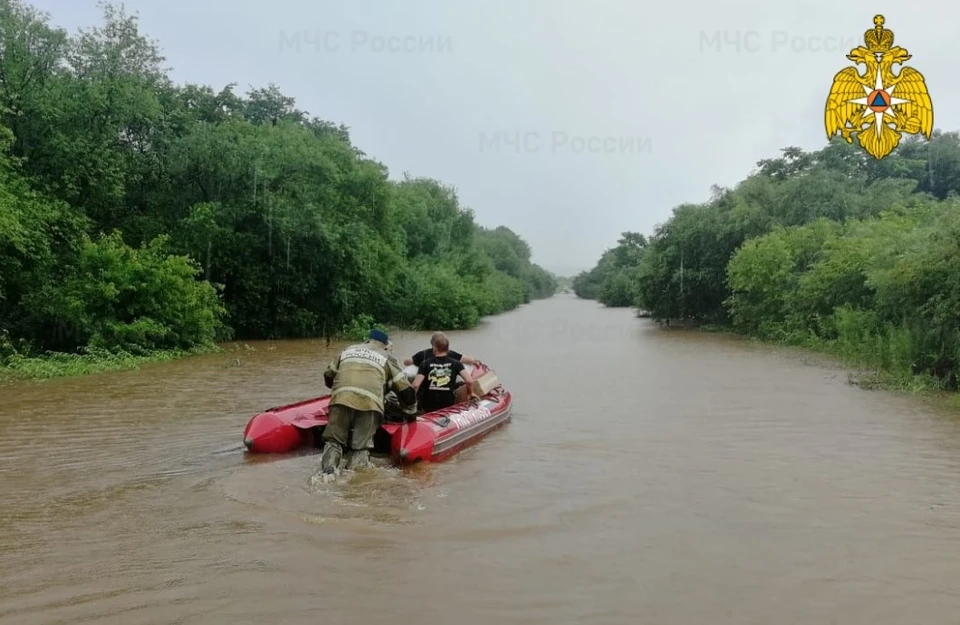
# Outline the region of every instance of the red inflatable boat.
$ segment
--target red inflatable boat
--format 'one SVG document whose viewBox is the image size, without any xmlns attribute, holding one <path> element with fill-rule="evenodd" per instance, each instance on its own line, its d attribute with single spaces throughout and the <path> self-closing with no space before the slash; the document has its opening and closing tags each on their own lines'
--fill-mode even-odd
<svg viewBox="0 0 960 625">
<path fill-rule="evenodd" d="M 404 464 L 422 461 L 435 462 L 443 460 L 472 444 L 510 419 L 512 396 L 499 383 L 494 372 L 483 366 L 471 367 L 475 380 L 474 385 L 481 398 L 456 404 L 448 408 L 421 415 L 412 423 L 383 423 L 374 437 L 373 456 L 390 456 L 396 462 Z M 305 447 L 322 447 L 322 432 L 327 422 L 330 394 L 292 404 L 271 408 L 254 416 L 248 423 L 244 432 L 244 443 L 249 453 L 286 453 Z M 415 368 L 407 367 L 408 378 L 415 374 Z"/>
</svg>

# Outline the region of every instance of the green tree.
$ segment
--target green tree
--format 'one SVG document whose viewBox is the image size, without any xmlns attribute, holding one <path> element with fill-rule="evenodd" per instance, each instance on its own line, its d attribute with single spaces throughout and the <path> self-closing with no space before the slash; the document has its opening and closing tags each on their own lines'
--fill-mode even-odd
<svg viewBox="0 0 960 625">
<path fill-rule="evenodd" d="M 757 170 L 731 189 L 714 187 L 711 199 L 703 204 L 677 206 L 670 219 L 656 227 L 640 254 L 628 261 L 622 242 L 604 254 L 592 270 L 578 276 L 573 285 L 581 297 L 615 302 L 627 290 L 625 275 L 632 281 L 633 304 L 659 319 L 684 318 L 701 322 L 728 323 L 737 331 L 767 339 L 827 349 L 901 379 L 918 374 L 955 388 L 960 360 L 960 249 L 960 220 L 956 196 L 960 188 L 960 134 L 936 131 L 930 142 L 907 138 L 891 155 L 877 161 L 857 147 L 835 140 L 814 153 L 786 147 L 780 157 L 759 161 Z"/>
<path fill-rule="evenodd" d="M 451 329 L 470 327 L 483 317 L 556 292 L 555 278 L 531 261 L 531 250 L 522 237 L 505 227 L 483 229 L 452 187 L 428 178 L 390 179 L 388 169 L 353 145 L 347 128 L 311 115 L 273 84 L 238 94 L 233 83 L 217 91 L 206 85 L 172 83 L 158 45 L 140 33 L 137 17 L 104 3 L 102 25 L 70 35 L 50 25 L 48 16 L 17 0 L 0 3 L 0 321 L 5 331 L 4 345 L 24 353 L 97 347 L 128 352 L 193 348 L 223 337 L 256 338 L 328 336 L 372 323 Z"/>
</svg>

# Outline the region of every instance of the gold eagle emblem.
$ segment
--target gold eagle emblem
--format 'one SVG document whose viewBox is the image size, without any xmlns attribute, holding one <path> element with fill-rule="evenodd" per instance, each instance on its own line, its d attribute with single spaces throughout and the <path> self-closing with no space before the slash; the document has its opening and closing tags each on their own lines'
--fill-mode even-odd
<svg viewBox="0 0 960 625">
<path fill-rule="evenodd" d="M 848 143 L 852 143 L 852 136 L 857 135 L 860 146 L 877 159 L 881 159 L 892 152 L 899 144 L 903 133 L 919 134 L 930 140 L 933 129 L 933 106 L 923 75 L 912 67 L 904 67 L 896 75 L 892 65 L 901 64 L 913 57 L 905 49 L 894 45 L 894 32 L 884 28 L 885 18 L 880 14 L 874 17 L 875 27 L 864 33 L 864 45 L 851 50 L 847 56 L 856 66 L 846 68 L 836 74 L 827 99 L 825 111 L 825 126 L 828 140 L 839 133 Z M 866 68 L 863 74 L 858 71 L 862 63 Z"/>
</svg>

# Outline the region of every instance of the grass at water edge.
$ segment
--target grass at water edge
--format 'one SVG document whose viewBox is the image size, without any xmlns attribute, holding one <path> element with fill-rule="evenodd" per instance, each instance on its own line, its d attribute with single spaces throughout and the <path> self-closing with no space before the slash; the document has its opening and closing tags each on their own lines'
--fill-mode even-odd
<svg viewBox="0 0 960 625">
<path fill-rule="evenodd" d="M 88 349 L 81 353 L 65 353 L 53 352 L 40 356 L 12 356 L 4 365 L 0 366 L 0 385 L 7 385 L 19 382 L 35 380 L 44 380 L 124 370 L 134 370 L 145 364 L 170 361 L 193 355 L 215 353 L 223 351 L 219 346 L 210 345 L 187 350 L 168 350 L 137 354 L 122 352 L 115 353 L 104 350 Z"/>
<path fill-rule="evenodd" d="M 4 364 L 0 364 L 0 386 L 15 384 L 19 382 L 38 381 L 69 377 L 82 376 L 115 371 L 138 370 L 142 365 L 176 360 L 194 355 L 220 353 L 239 350 L 242 342 L 230 341 L 233 345 L 233 349 L 226 349 L 216 344 L 194 348 L 189 350 L 165 350 L 155 351 L 144 354 L 135 354 L 87 348 L 80 353 L 51 352 L 41 356 L 13 356 Z M 330 338 L 335 342 L 359 341 L 363 339 L 341 333 Z M 402 329 L 392 326 L 386 326 L 391 334 L 402 333 Z M 314 340 L 322 340 L 321 336 Z"/>
</svg>

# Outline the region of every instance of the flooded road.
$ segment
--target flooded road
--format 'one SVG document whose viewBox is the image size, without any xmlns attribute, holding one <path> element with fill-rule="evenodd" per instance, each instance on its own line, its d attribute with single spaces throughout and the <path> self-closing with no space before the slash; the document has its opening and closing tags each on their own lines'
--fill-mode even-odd
<svg viewBox="0 0 960 625">
<path fill-rule="evenodd" d="M 0 624 L 102 623 L 107 624 L 390 623 L 662 625 L 807 623 L 955 625 L 960 618 L 960 436 L 956 423 L 915 401 L 850 387 L 845 373 L 721 336 L 659 329 L 653 323 L 570 296 L 558 296 L 489 320 L 473 332 L 451 333 L 453 348 L 490 362 L 514 396 L 514 421 L 449 462 L 399 471 L 383 468 L 343 485 L 312 486 L 308 479 L 320 461 L 315 452 L 282 459 L 245 458 L 240 442 L 246 420 L 266 407 L 322 393 L 322 370 L 331 353 L 321 342 L 253 343 L 250 350 L 153 365 L 140 370 L 0 389 Z M 427 346 L 428 332 L 394 337 L 400 357 Z"/>
</svg>

